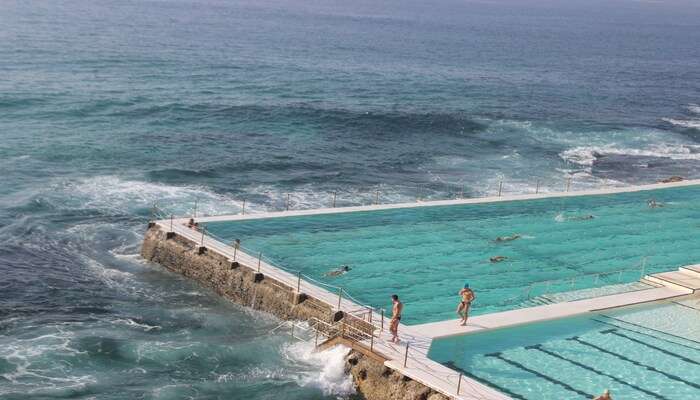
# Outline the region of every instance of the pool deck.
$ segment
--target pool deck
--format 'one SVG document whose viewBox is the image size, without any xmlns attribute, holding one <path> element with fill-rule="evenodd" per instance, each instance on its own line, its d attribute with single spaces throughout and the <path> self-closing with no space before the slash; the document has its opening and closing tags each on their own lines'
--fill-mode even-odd
<svg viewBox="0 0 700 400">
<path fill-rule="evenodd" d="M 693 293 L 693 289 L 678 287 L 674 285 L 653 288 L 618 294 L 609 295 L 582 300 L 545 305 L 475 316 L 469 319 L 467 326 L 460 326 L 458 319 L 415 325 L 410 327 L 420 330 L 424 335 L 434 339 L 482 331 L 567 317 L 614 308 L 670 299 L 689 295 Z"/>
<path fill-rule="evenodd" d="M 374 341 L 374 350 L 385 357 L 385 365 L 404 375 L 454 399 L 467 400 L 507 400 L 509 397 L 473 379 L 466 377 L 451 369 L 428 358 L 429 350 L 433 339 L 565 317 L 612 308 L 675 298 L 689 295 L 700 289 L 700 265 L 683 267 L 678 271 L 647 276 L 644 280 L 657 286 L 649 289 L 582 300 L 545 305 L 478 316 L 470 318 L 467 326 L 459 326 L 458 319 L 411 326 L 401 324 L 399 328 L 402 343 L 394 344 L 387 330 L 383 330 Z M 369 308 L 347 297 L 339 296 L 334 287 L 321 282 L 307 279 L 274 266 L 240 250 L 235 253 L 233 247 L 201 232 L 185 227 L 188 218 L 163 219 L 155 222 L 164 232 L 173 232 L 217 253 L 251 267 L 257 267 L 261 273 L 292 287 L 298 287 L 298 291 L 322 301 L 336 309 L 352 314 Z M 679 182 L 580 191 L 419 202 L 319 209 L 203 217 L 195 218 L 200 223 L 354 212 L 420 207 L 486 203 L 527 200 L 557 197 L 567 197 L 634 192 L 677 187 L 700 185 L 700 180 L 688 180 Z M 389 320 L 385 318 L 384 325 L 388 327 Z"/>
</svg>

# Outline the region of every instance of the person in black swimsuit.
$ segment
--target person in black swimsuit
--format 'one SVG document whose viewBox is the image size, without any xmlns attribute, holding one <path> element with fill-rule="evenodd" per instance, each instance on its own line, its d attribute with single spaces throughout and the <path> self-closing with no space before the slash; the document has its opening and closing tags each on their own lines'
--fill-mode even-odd
<svg viewBox="0 0 700 400">
<path fill-rule="evenodd" d="M 398 328 L 402 313 L 403 309 L 403 305 L 396 294 L 391 295 L 393 305 L 392 306 L 392 317 L 390 323 L 390 330 L 392 337 L 391 341 L 394 343 L 399 343 Z"/>
</svg>

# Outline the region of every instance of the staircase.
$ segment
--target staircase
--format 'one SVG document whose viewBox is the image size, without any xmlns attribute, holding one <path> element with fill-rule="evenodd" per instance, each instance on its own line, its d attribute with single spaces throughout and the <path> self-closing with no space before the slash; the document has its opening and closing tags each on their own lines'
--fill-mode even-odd
<svg viewBox="0 0 700 400">
<path fill-rule="evenodd" d="M 690 290 L 694 293 L 700 292 L 700 264 L 681 267 L 676 271 L 665 272 L 645 276 L 642 280 L 644 282 L 648 282 L 652 284 L 660 285 L 679 289 Z"/>
</svg>

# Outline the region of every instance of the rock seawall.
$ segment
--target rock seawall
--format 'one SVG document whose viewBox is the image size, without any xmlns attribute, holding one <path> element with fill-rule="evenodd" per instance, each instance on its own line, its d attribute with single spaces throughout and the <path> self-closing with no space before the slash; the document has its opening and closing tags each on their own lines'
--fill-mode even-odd
<svg viewBox="0 0 700 400">
<path fill-rule="evenodd" d="M 151 225 L 145 234 L 141 252 L 143 258 L 196 281 L 203 286 L 212 289 L 218 294 L 236 303 L 272 314 L 284 320 L 307 320 L 314 318 L 324 321 L 330 321 L 338 317 L 334 309 L 325 303 L 311 297 L 300 299 L 293 288 L 276 280 L 259 274 L 251 267 L 232 262 L 226 257 L 211 250 L 203 249 L 188 239 L 177 235 L 164 232 L 156 225 Z M 369 400 L 447 400 L 447 397 L 393 370 L 353 349 L 346 358 L 346 371 L 351 374 L 359 393 Z"/>
</svg>

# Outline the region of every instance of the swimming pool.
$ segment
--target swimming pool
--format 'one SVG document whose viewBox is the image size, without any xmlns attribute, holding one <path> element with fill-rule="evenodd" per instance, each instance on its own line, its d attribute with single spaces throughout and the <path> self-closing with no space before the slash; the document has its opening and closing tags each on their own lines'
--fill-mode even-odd
<svg viewBox="0 0 700 400">
<path fill-rule="evenodd" d="M 430 358 L 495 388 L 516 400 L 563 399 L 591 399 L 608 387 L 615 399 L 650 399 L 695 400 L 700 397 L 700 301 L 697 297 L 689 300 L 643 307 L 629 308 L 597 314 L 509 328 L 458 337 L 445 338 L 434 341 L 429 353 Z"/>
<path fill-rule="evenodd" d="M 410 324 L 431 322 L 455 317 L 456 293 L 467 280 L 478 294 L 473 310 L 475 314 L 505 310 L 522 306 L 527 299 L 525 295 L 533 282 L 567 279 L 581 275 L 631 268 L 640 265 L 643 257 L 647 257 L 646 272 L 661 272 L 700 261 L 700 247 L 696 238 L 700 227 L 700 186 L 691 186 L 648 191 L 606 195 L 567 197 L 493 203 L 422 207 L 206 223 L 207 231 L 228 241 L 239 238 L 244 246 L 265 255 L 281 266 L 302 271 L 313 278 L 342 287 L 360 301 L 379 307 L 387 307 L 390 294 L 397 293 L 406 303 L 405 321 Z M 640 277 L 641 269 L 608 276 L 578 279 L 576 289 L 595 288 L 618 282 L 636 282 Z M 330 277 L 324 273 L 348 264 L 352 271 L 340 276 Z M 574 287 L 560 281 L 549 291 L 566 291 Z M 646 202 L 652 197 L 664 207 L 650 208 Z M 496 237 L 519 235 L 516 240 L 497 242 Z M 493 263 L 488 259 L 494 256 L 505 256 L 505 261 Z"/>
</svg>

